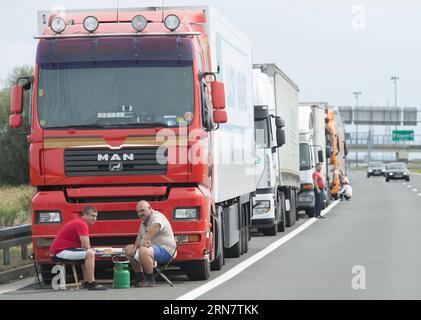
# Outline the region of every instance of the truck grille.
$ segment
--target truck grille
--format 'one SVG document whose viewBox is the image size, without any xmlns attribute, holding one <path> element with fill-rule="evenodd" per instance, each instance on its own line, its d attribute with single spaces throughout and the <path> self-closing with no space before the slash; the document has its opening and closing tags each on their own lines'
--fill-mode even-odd
<svg viewBox="0 0 421 320">
<path fill-rule="evenodd" d="M 115 176 L 138 175 L 162 175 L 167 173 L 167 150 L 158 149 L 157 147 L 145 147 L 143 148 L 126 148 L 119 150 L 111 150 L 106 148 L 84 149 L 68 149 L 64 150 L 65 168 L 66 176 Z"/>
</svg>

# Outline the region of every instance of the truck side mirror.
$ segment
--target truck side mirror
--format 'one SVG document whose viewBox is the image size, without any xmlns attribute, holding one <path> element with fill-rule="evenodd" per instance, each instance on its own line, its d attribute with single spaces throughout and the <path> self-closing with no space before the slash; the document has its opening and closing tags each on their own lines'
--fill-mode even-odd
<svg viewBox="0 0 421 320">
<path fill-rule="evenodd" d="M 213 113 L 213 120 L 214 122 L 219 124 L 220 123 L 226 123 L 228 119 L 227 118 L 227 114 L 226 110 L 222 110 L 220 109 L 218 110 L 214 110 Z"/>
<path fill-rule="evenodd" d="M 282 129 L 277 128 L 276 133 L 277 143 L 277 147 L 280 147 L 284 145 L 286 141 L 285 135 L 285 131 Z"/>
<path fill-rule="evenodd" d="M 281 128 L 285 127 L 285 120 L 280 117 L 276 117 L 275 122 L 275 124 L 277 128 Z"/>
<path fill-rule="evenodd" d="M 9 116 L 9 127 L 14 129 L 19 128 L 22 126 L 22 118 L 21 114 L 13 114 Z"/>
<path fill-rule="evenodd" d="M 18 84 L 17 84 L 12 87 L 11 92 L 11 105 L 10 110 L 12 114 L 21 114 L 23 109 L 23 86 Z"/>
<path fill-rule="evenodd" d="M 224 84 L 221 82 L 215 80 L 211 83 L 212 97 L 212 104 L 214 109 L 217 110 L 221 110 L 225 109 L 226 105 L 225 98 L 225 93 Z"/>
<path fill-rule="evenodd" d="M 320 162 L 324 162 L 323 150 L 322 152 L 322 150 L 318 150 L 318 161 Z"/>
</svg>

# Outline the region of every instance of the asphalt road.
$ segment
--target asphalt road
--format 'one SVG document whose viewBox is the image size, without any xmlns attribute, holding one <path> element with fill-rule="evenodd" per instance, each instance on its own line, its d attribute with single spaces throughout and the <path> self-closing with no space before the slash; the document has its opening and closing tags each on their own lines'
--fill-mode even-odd
<svg viewBox="0 0 421 320">
<path fill-rule="evenodd" d="M 226 264 L 221 271 L 212 272 L 209 281 L 188 281 L 185 276 L 174 273 L 168 273 L 176 285 L 172 288 L 162 281 L 154 288 L 112 289 L 102 292 L 94 292 L 85 290 L 61 292 L 48 289 L 35 289 L 31 279 L 22 282 L 23 289 L 18 286 L 0 287 L 0 300 L 9 299 L 40 299 L 44 300 L 65 299 L 109 299 L 116 300 L 142 299 L 163 300 L 182 299 L 235 300 L 320 299 L 421 299 L 421 208 L 421 175 L 412 175 L 409 183 L 398 181 L 385 182 L 383 178 L 367 178 L 363 172 L 350 173 L 350 180 L 355 196 L 349 201 L 343 201 L 338 203 L 326 213 L 326 218 L 320 220 L 303 218 L 292 228 L 288 228 L 286 233 L 280 233 L 275 237 L 255 235 L 249 245 L 249 252 L 238 259 L 226 259 Z"/>
</svg>

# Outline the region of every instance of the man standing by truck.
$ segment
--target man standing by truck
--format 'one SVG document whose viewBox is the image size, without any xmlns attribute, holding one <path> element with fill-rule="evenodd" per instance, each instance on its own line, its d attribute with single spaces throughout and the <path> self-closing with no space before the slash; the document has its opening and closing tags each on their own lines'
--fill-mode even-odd
<svg viewBox="0 0 421 320">
<path fill-rule="evenodd" d="M 321 215 L 322 205 L 323 207 L 324 194 L 325 182 L 321 173 L 322 169 L 322 163 L 318 163 L 315 170 L 312 175 L 314 187 L 315 198 L 314 217 L 317 218 L 325 218 Z"/>
</svg>

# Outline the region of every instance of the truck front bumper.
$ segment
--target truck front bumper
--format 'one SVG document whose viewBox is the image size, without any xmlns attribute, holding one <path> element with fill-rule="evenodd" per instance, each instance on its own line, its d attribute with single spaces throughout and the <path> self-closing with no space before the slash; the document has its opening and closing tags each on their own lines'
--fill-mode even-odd
<svg viewBox="0 0 421 320">
<path fill-rule="evenodd" d="M 251 228 L 257 228 L 272 227 L 275 222 L 275 207 L 274 196 L 271 192 L 270 194 L 257 194 L 253 199 L 253 214 L 251 220 Z M 266 205 L 264 208 L 255 206 L 259 203 L 264 203 L 270 205 L 268 206 Z"/>
<path fill-rule="evenodd" d="M 89 205 L 95 207 L 98 212 L 98 219 L 94 225 L 90 226 L 90 239 L 92 247 L 124 247 L 129 244 L 133 244 L 139 231 L 140 223 L 135 210 L 137 202 L 108 202 L 102 196 L 103 201 L 85 201 L 81 203 L 70 202 L 63 191 L 42 191 L 35 195 L 32 202 L 32 218 L 33 222 L 32 229 L 33 245 L 36 261 L 42 263 L 51 263 L 49 249 L 55 237 L 64 224 L 77 217 L 84 207 Z M 176 261 L 180 262 L 194 260 L 200 260 L 208 256 L 211 246 L 212 236 L 210 211 L 209 191 L 200 187 L 181 187 L 179 188 L 171 188 L 165 198 L 159 201 L 150 201 L 151 207 L 163 213 L 170 222 L 175 236 L 183 238 L 179 246 Z M 62 219 L 59 223 L 42 224 L 37 221 L 37 213 L 46 211 L 59 211 Z M 179 207 L 188 208 L 199 208 L 198 219 L 174 219 L 174 210 Z M 142 194 L 137 197 L 142 200 Z"/>
</svg>

